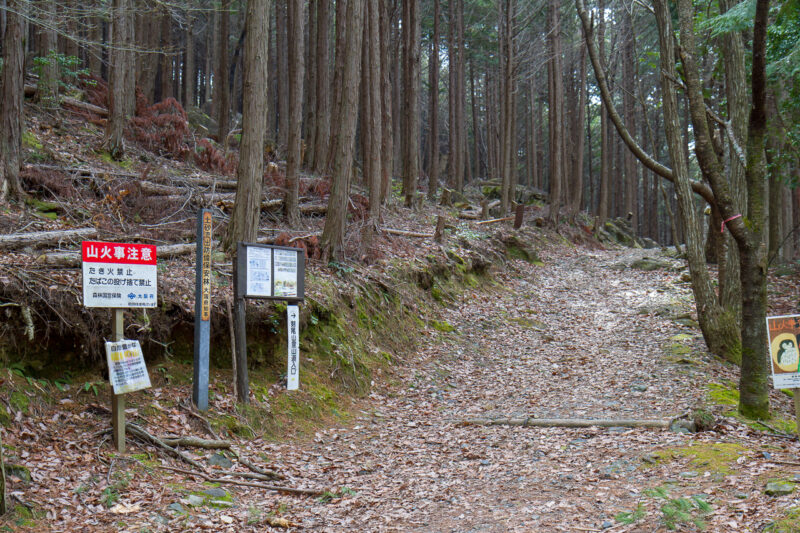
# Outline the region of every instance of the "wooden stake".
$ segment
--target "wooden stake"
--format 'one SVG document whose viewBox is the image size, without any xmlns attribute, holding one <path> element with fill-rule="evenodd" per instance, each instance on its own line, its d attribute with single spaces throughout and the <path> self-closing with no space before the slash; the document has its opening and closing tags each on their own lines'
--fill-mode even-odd
<svg viewBox="0 0 800 533">
<path fill-rule="evenodd" d="M 525 206 L 521 204 L 517 204 L 516 209 L 513 229 L 518 230 L 522 226 L 524 215 Z"/>
<path fill-rule="evenodd" d="M 112 387 L 112 434 L 114 445 L 118 452 L 124 453 L 126 449 L 125 434 L 126 421 L 125 416 L 125 399 L 123 394 L 118 395 L 114 393 Z M 114 342 L 121 341 L 124 337 L 124 309 L 115 307 L 112 311 L 112 339 Z"/>
</svg>

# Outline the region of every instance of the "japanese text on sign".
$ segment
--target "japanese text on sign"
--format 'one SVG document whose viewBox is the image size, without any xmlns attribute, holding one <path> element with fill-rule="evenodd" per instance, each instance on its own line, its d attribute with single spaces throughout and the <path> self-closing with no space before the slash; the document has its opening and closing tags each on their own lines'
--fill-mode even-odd
<svg viewBox="0 0 800 533">
<path fill-rule="evenodd" d="M 297 390 L 299 386 L 299 308 L 297 305 L 287 305 L 287 311 L 288 333 L 288 353 L 287 390 Z"/>
<path fill-rule="evenodd" d="M 135 340 L 123 340 L 116 342 L 106 342 L 106 351 L 109 368 L 109 375 L 115 394 L 121 394 L 149 388 L 151 384 L 139 342 Z"/>
<path fill-rule="evenodd" d="M 201 303 L 201 320 L 206 321 L 210 319 L 211 299 L 211 262 L 212 240 L 212 216 L 210 212 L 205 212 L 203 216 L 203 232 L 202 237 L 203 243 L 202 266 L 202 280 Z"/>
<path fill-rule="evenodd" d="M 768 338 L 770 358 L 774 388 L 800 388 L 800 315 L 794 316 L 767 317 Z"/>
<path fill-rule="evenodd" d="M 292 250 L 286 250 L 276 249 L 274 252 L 275 256 L 274 261 L 274 295 L 277 297 L 296 297 L 298 289 L 298 253 Z"/>
<path fill-rule="evenodd" d="M 154 245 L 83 241 L 82 247 L 83 298 L 85 307 L 155 307 L 157 302 L 157 282 L 156 249 Z"/>
<path fill-rule="evenodd" d="M 272 297 L 272 281 L 271 277 L 272 263 L 272 250 L 268 248 L 249 246 L 246 253 L 247 255 L 247 296 L 259 296 Z"/>
</svg>

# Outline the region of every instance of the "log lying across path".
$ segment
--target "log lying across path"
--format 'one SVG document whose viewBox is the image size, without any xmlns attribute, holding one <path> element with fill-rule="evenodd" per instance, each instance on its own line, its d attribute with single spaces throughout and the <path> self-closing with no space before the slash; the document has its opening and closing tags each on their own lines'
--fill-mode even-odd
<svg viewBox="0 0 800 533">
<path fill-rule="evenodd" d="M 486 419 L 480 418 L 468 419 L 457 422 L 458 425 L 467 426 L 493 426 L 497 425 L 506 426 L 535 427 L 558 427 L 573 428 L 606 427 L 653 428 L 669 428 L 673 419 L 660 420 L 644 419 L 553 419 L 528 417 L 526 418 L 508 418 Z"/>
<path fill-rule="evenodd" d="M 28 246 L 37 246 L 48 245 L 65 241 L 82 240 L 87 237 L 92 237 L 97 235 L 97 228 L 90 227 L 77 229 L 18 233 L 0 235 L 0 249 L 19 249 Z"/>
</svg>

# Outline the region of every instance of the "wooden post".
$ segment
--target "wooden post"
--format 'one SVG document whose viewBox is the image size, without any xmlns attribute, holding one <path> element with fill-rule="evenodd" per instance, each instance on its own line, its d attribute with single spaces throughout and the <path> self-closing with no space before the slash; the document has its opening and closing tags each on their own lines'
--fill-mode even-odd
<svg viewBox="0 0 800 533">
<path fill-rule="evenodd" d="M 113 393 L 113 387 L 111 391 L 112 399 L 112 436 L 114 445 L 118 452 L 124 453 L 126 449 L 125 436 L 126 417 L 125 416 L 125 401 L 124 394 L 117 395 Z M 124 337 L 124 309 L 115 307 L 112 311 L 112 339 L 114 342 L 121 341 Z"/>
<path fill-rule="evenodd" d="M 513 229 L 518 230 L 522 226 L 525 206 L 521 204 L 516 205 L 516 210 Z"/>
<path fill-rule="evenodd" d="M 443 243 L 445 224 L 445 217 L 441 215 L 437 216 L 437 221 L 436 228 L 434 234 L 434 241 L 438 243 Z"/>
<path fill-rule="evenodd" d="M 481 208 L 481 220 L 487 220 L 489 217 L 489 201 L 485 199 L 480 202 Z"/>
<path fill-rule="evenodd" d="M 209 362 L 210 340 L 211 282 L 212 215 L 210 210 L 200 208 L 198 212 L 197 229 L 196 265 L 195 314 L 193 379 L 192 399 L 200 412 L 208 410 Z"/>
<path fill-rule="evenodd" d="M 800 388 L 794 388 L 793 391 L 794 404 L 796 420 L 796 429 L 799 436 L 800 436 Z"/>
<path fill-rule="evenodd" d="M 234 263 L 233 279 L 234 293 L 234 302 L 233 319 L 235 334 L 236 379 L 238 396 L 237 399 L 240 403 L 249 403 L 249 390 L 247 360 L 246 321 L 245 299 L 243 294 L 239 292 L 239 276 L 246 274 L 243 272 L 239 272 L 239 263 L 238 258 Z M 237 249 L 237 255 L 245 249 L 240 245 Z"/>
</svg>

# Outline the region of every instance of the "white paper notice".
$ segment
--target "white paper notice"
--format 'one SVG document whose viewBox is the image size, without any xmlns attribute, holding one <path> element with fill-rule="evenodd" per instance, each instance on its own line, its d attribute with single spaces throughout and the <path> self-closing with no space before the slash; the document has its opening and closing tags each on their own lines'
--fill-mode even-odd
<svg viewBox="0 0 800 533">
<path fill-rule="evenodd" d="M 288 338 L 288 357 L 287 380 L 287 390 L 297 390 L 299 387 L 299 309 L 298 305 L 287 305 L 287 312 Z"/>
<path fill-rule="evenodd" d="M 275 252 L 274 262 L 275 292 L 274 296 L 289 297 L 297 297 L 298 291 L 298 252 L 289 250 L 282 250 L 276 249 Z"/>
<path fill-rule="evenodd" d="M 105 342 L 110 378 L 115 394 L 122 394 L 142 389 L 149 388 L 151 384 L 144 360 L 143 355 L 139 341 L 133 340 L 124 340 L 116 342 Z"/>
<path fill-rule="evenodd" d="M 247 296 L 253 296 L 272 297 L 272 283 L 271 274 L 272 250 L 268 248 L 264 248 L 255 246 L 247 246 Z"/>
</svg>

